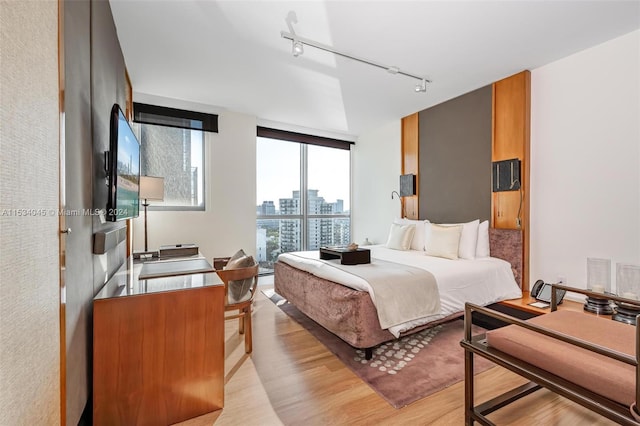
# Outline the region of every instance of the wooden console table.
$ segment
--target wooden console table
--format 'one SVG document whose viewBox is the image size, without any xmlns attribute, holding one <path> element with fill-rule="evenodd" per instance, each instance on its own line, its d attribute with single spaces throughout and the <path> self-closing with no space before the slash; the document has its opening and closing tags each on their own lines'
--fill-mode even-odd
<svg viewBox="0 0 640 426">
<path fill-rule="evenodd" d="M 114 276 L 94 298 L 93 329 L 93 425 L 139 425 L 144 424 L 169 425 L 221 409 L 224 401 L 224 285 L 215 272 L 172 276 L 142 280 L 137 279 L 143 264 L 135 264 L 129 261 Z M 180 269 L 180 263 L 172 259 L 176 268 Z"/>
</svg>

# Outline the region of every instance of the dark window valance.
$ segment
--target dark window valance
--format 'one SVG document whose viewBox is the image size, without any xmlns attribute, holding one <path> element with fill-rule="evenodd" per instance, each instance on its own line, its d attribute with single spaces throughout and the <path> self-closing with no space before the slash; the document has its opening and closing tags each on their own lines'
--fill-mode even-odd
<svg viewBox="0 0 640 426">
<path fill-rule="evenodd" d="M 213 132 L 218 132 L 218 116 L 214 114 L 203 113 L 139 103 L 134 103 L 134 122 L 155 125 Z"/>
<path fill-rule="evenodd" d="M 266 138 L 283 140 L 328 147 L 340 149 L 350 150 L 351 146 L 355 142 L 338 139 L 317 136 L 288 131 L 269 128 L 258 126 L 257 129 L 257 136 Z"/>
</svg>

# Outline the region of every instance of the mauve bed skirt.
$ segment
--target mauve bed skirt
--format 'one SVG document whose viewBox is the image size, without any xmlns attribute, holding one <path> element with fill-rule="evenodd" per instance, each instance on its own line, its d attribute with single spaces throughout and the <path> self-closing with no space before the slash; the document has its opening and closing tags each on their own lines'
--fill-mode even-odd
<svg viewBox="0 0 640 426">
<path fill-rule="evenodd" d="M 394 340 L 395 336 L 388 331 L 381 328 L 375 307 L 368 292 L 358 291 L 300 270 L 282 262 L 275 262 L 274 290 L 310 318 L 354 347 L 362 349 L 372 348 L 387 341 Z M 511 264 L 516 282 L 522 288 L 523 266 L 523 237 L 521 229 L 498 229 L 490 228 L 489 233 L 491 256 L 503 259 Z M 408 335 L 462 316 L 465 312 L 460 312 L 406 331 L 401 336 Z"/>
<path fill-rule="evenodd" d="M 365 349 L 374 347 L 384 342 L 394 340 L 395 336 L 388 331 L 381 328 L 375 307 L 368 292 L 358 291 L 300 270 L 282 262 L 276 262 L 274 266 L 275 273 L 274 282 L 274 290 L 310 318 L 355 348 Z M 463 311 L 450 316 L 409 330 L 401 335 L 411 334 L 461 316 Z"/>
</svg>

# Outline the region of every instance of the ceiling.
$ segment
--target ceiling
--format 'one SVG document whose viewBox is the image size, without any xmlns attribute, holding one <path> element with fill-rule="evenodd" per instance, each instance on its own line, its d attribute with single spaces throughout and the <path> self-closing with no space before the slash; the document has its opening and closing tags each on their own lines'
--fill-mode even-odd
<svg viewBox="0 0 640 426">
<path fill-rule="evenodd" d="M 344 137 L 350 139 L 392 121 L 455 97 L 526 69 L 530 70 L 640 28 L 640 1 L 276 1 L 110 0 L 118 35 L 135 93 L 148 94 L 209 105 L 256 116 L 261 124 Z M 292 24 L 297 35 L 331 46 L 337 50 L 403 70 L 432 80 L 423 94 L 414 91 L 417 80 L 306 46 L 302 56 L 292 56 L 292 42 L 281 37 L 281 31 L 289 31 L 285 19 L 290 11 L 296 12 L 297 23 Z"/>
</svg>

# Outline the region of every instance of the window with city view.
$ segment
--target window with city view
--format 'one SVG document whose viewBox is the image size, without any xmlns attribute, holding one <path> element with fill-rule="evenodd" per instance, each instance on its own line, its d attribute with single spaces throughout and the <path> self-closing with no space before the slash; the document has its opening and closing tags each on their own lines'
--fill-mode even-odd
<svg viewBox="0 0 640 426">
<path fill-rule="evenodd" d="M 164 201 L 153 201 L 152 207 L 167 209 L 204 209 L 204 146 L 203 142 L 204 132 L 196 130 L 184 129 L 146 124 L 140 124 L 141 160 L 141 170 L 143 175 L 164 177 Z"/>
<path fill-rule="evenodd" d="M 143 175 L 160 177 L 164 177 L 164 200 L 155 202 L 150 206 L 154 209 L 173 210 L 205 210 L 204 187 L 205 132 L 218 132 L 217 115 L 139 103 L 134 103 L 134 120 L 141 145 L 141 171 Z"/>
<path fill-rule="evenodd" d="M 257 142 L 257 240 L 256 255 L 261 267 L 261 273 L 269 273 L 273 271 L 273 265 L 280 253 L 304 250 L 315 250 L 322 246 L 333 245 L 345 245 L 350 243 L 350 150 L 294 142 L 286 140 L 258 137 Z"/>
</svg>

